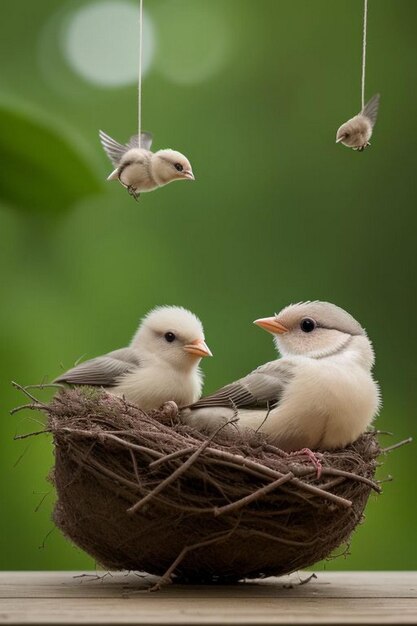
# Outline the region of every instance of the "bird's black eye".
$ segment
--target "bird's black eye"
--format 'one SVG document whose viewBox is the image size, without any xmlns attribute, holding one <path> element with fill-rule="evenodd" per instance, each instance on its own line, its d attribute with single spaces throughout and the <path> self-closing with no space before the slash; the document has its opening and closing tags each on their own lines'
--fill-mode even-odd
<svg viewBox="0 0 417 626">
<path fill-rule="evenodd" d="M 166 332 L 164 336 L 167 342 L 172 343 L 176 338 L 175 334 L 171 332 Z"/>
<path fill-rule="evenodd" d="M 300 326 L 301 330 L 306 333 L 312 332 L 315 329 L 317 325 L 315 321 L 313 319 L 309 318 L 305 318 L 301 321 Z"/>
<path fill-rule="evenodd" d="M 175 163 L 174 166 L 177 171 L 182 172 L 183 170 L 183 166 L 179 163 Z"/>
</svg>

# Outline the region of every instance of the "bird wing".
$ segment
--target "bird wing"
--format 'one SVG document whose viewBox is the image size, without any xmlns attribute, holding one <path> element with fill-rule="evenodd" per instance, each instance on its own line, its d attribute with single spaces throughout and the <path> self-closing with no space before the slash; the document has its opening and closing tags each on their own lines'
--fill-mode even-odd
<svg viewBox="0 0 417 626">
<path fill-rule="evenodd" d="M 127 144 L 121 144 L 112 138 L 103 131 L 99 130 L 99 135 L 102 146 L 108 157 L 114 166 L 118 167 L 123 156 L 127 151 L 133 148 L 138 148 L 138 135 L 132 136 Z M 141 148 L 145 150 L 150 150 L 153 138 L 152 134 L 148 132 L 141 132 Z"/>
<path fill-rule="evenodd" d="M 116 385 L 120 376 L 129 372 L 141 365 L 136 351 L 131 348 L 122 348 L 84 362 L 72 368 L 57 378 L 54 382 L 59 383 L 65 383 L 77 385 L 82 385 L 103 386 L 108 387 Z"/>
<path fill-rule="evenodd" d="M 152 143 L 153 139 L 153 135 L 149 132 L 143 131 L 145 132 L 141 132 L 141 149 L 150 150 Z M 127 145 L 128 149 L 134 148 L 138 148 L 138 134 L 131 137 Z"/>
<path fill-rule="evenodd" d="M 361 113 L 370 120 L 373 127 L 376 121 L 379 107 L 380 98 L 380 94 L 378 92 L 370 99 L 364 107 Z"/>
<path fill-rule="evenodd" d="M 275 360 L 259 367 L 248 375 L 218 390 L 212 394 L 202 398 L 189 408 L 196 409 L 206 407 L 210 407 L 235 406 L 239 408 L 244 407 L 257 407 L 275 403 L 279 401 L 286 386 L 293 376 L 293 365 L 283 360 Z"/>
<path fill-rule="evenodd" d="M 112 163 L 117 168 L 123 156 L 129 148 L 127 145 L 121 144 L 113 139 L 103 131 L 99 130 L 99 135 L 100 141 L 105 152 Z"/>
</svg>

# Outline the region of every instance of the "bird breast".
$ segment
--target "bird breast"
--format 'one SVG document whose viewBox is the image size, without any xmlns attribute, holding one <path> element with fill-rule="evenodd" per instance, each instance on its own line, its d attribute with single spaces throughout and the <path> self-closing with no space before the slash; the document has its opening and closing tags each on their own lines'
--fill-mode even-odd
<svg viewBox="0 0 417 626">
<path fill-rule="evenodd" d="M 171 400 L 182 406 L 196 402 L 201 394 L 202 383 L 199 369 L 189 373 L 178 371 L 171 367 L 164 367 L 159 364 L 140 368 L 125 375 L 117 386 L 108 390 L 119 397 L 123 397 L 145 410 L 158 408 L 164 403 Z"/>
<path fill-rule="evenodd" d="M 150 191 L 158 186 L 152 176 L 150 166 L 150 162 L 152 154 L 148 151 L 139 149 L 130 149 L 123 157 L 119 166 L 119 181 L 126 187 L 131 187 L 139 192 L 144 191 Z"/>
<path fill-rule="evenodd" d="M 343 125 L 343 132 L 348 133 L 348 137 L 341 143 L 349 147 L 360 147 L 367 144 L 372 134 L 372 127 L 370 121 L 362 115 L 357 115 Z"/>
<path fill-rule="evenodd" d="M 330 449 L 344 446 L 353 441 L 366 430 L 378 410 L 379 400 L 379 390 L 370 373 L 347 355 L 343 354 L 338 356 L 322 359 L 300 359 L 294 378 L 290 381 L 278 408 L 272 412 L 263 429 L 273 435 L 275 428 L 279 443 L 285 449 L 297 449 L 297 447 L 321 447 Z"/>
</svg>

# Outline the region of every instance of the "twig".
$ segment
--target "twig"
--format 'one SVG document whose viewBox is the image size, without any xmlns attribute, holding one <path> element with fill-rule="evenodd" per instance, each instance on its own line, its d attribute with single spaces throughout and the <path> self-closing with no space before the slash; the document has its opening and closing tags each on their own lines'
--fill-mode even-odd
<svg viewBox="0 0 417 626">
<path fill-rule="evenodd" d="M 177 557 L 158 582 L 150 588 L 150 591 L 158 591 L 164 583 L 170 582 L 170 577 L 178 566 L 188 553 L 199 548 L 226 540 L 234 531 L 235 527 L 232 528 L 232 529 L 215 534 L 218 536 L 213 536 L 209 539 L 192 544 L 183 548 Z"/>
<path fill-rule="evenodd" d="M 270 403 L 268 401 L 267 406 L 267 412 L 265 417 L 261 423 L 257 428 L 254 433 L 258 433 L 267 420 L 271 411 Z"/>
<path fill-rule="evenodd" d="M 63 389 L 66 387 L 62 384 L 58 383 L 41 383 L 39 384 L 25 385 L 24 388 L 25 390 L 32 389 L 41 389 L 54 388 Z"/>
<path fill-rule="evenodd" d="M 134 470 L 134 471 L 138 484 L 141 485 L 141 482 L 139 474 L 137 462 L 133 450 L 129 448 L 130 456 L 131 454 L 132 463 Z"/>
<path fill-rule="evenodd" d="M 349 508 L 352 506 L 352 502 L 349 500 L 326 491 L 313 485 L 306 483 L 299 479 L 294 477 L 292 480 L 292 483 L 297 486 L 304 490 L 314 494 L 322 498 L 325 498 L 332 501 L 340 506 L 344 508 Z"/>
<path fill-rule="evenodd" d="M 191 447 L 185 448 L 164 456 L 156 460 L 149 463 L 149 468 L 152 469 L 162 464 L 180 457 L 186 456 L 194 451 L 195 445 Z"/>
<path fill-rule="evenodd" d="M 381 454 L 385 454 L 404 445 L 411 443 L 413 441 L 412 437 L 410 437 L 390 446 L 385 448 L 381 449 Z"/>
<path fill-rule="evenodd" d="M 220 458 L 224 458 L 233 462 L 237 465 L 242 465 L 256 470 L 260 473 L 275 479 L 282 477 L 284 474 L 243 457 L 212 448 L 208 448 L 207 453 L 216 456 Z M 326 491 L 318 487 L 309 484 L 295 477 L 293 477 L 290 482 L 304 490 L 314 494 L 315 495 L 331 500 L 340 506 L 347 508 L 352 506 L 352 502 L 346 499 Z"/>
<path fill-rule="evenodd" d="M 313 579 L 317 579 L 317 574 L 313 573 L 304 579 L 302 579 L 298 574 L 299 578 L 299 582 L 295 584 L 291 582 L 291 583 L 285 584 L 284 583 L 283 588 L 288 589 L 292 589 L 295 587 L 301 586 L 307 584 Z"/>
<path fill-rule="evenodd" d="M 51 429 L 44 429 L 44 430 L 33 432 L 26 434 L 20 435 L 16 435 L 12 438 L 15 440 L 25 439 L 30 437 L 39 435 L 44 434 L 50 433 L 52 432 Z"/>
<path fill-rule="evenodd" d="M 133 514 L 149 501 L 153 496 L 158 494 L 167 486 L 173 482 L 185 472 L 190 467 L 191 467 L 203 451 L 208 447 L 215 437 L 225 426 L 229 424 L 229 421 L 222 425 L 207 439 L 201 444 L 189 458 L 188 460 L 179 467 L 170 475 L 162 481 L 150 492 L 148 494 L 127 510 L 128 513 Z"/>
<path fill-rule="evenodd" d="M 10 415 L 13 415 L 22 410 L 28 409 L 33 410 L 44 410 L 44 405 L 41 404 L 37 402 L 38 403 L 29 403 L 22 405 L 21 405 L 10 410 Z"/>
<path fill-rule="evenodd" d="M 246 529 L 238 528 L 236 533 L 245 536 L 257 536 L 261 537 L 280 543 L 287 545 L 300 546 L 306 547 L 314 545 L 319 540 L 319 536 L 312 540 L 304 542 L 300 541 L 287 539 L 273 535 L 264 531 L 261 531 L 253 529 Z"/>
<path fill-rule="evenodd" d="M 12 386 L 21 391 L 35 403 L 39 403 L 42 407 L 44 410 L 48 410 L 48 406 L 42 403 L 34 396 L 29 392 L 28 392 L 26 388 L 14 381 L 11 382 Z"/>
<path fill-rule="evenodd" d="M 389 475 L 388 476 L 382 479 L 379 479 L 377 482 L 380 484 L 387 482 L 389 482 L 393 481 L 393 476 Z"/>
<path fill-rule="evenodd" d="M 147 447 L 138 445 L 128 441 L 122 439 L 110 433 L 104 431 L 100 431 L 99 433 L 92 431 L 77 429 L 72 429 L 68 427 L 65 427 L 60 429 L 61 432 L 68 432 L 76 436 L 93 438 L 98 441 L 102 438 L 107 438 L 112 440 L 118 443 L 123 447 L 131 448 L 132 450 L 136 450 L 140 452 L 145 452 L 151 456 L 155 456 L 160 457 L 161 453 Z"/>
<path fill-rule="evenodd" d="M 346 471 L 335 468 L 322 467 L 322 475 L 338 476 L 347 478 L 361 482 L 368 485 L 377 492 L 380 493 L 380 490 L 375 482 L 368 478 L 361 475 Z M 297 467 L 290 466 L 293 472 L 297 476 L 302 476 L 314 473 L 316 472 L 310 468 L 303 466 L 297 468 Z"/>
<path fill-rule="evenodd" d="M 224 506 L 215 508 L 214 515 L 217 516 L 237 510 L 253 502 L 272 491 L 279 486 L 288 481 L 294 476 L 291 471 L 278 479 L 260 488 L 248 495 L 234 502 Z"/>
</svg>

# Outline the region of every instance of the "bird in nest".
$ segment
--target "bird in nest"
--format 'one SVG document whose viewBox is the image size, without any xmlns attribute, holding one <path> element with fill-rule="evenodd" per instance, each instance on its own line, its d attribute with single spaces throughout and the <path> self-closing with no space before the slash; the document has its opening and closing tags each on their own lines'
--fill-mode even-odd
<svg viewBox="0 0 417 626">
<path fill-rule="evenodd" d="M 346 311 L 331 303 L 316 301 L 289 305 L 273 317 L 257 319 L 255 324 L 273 334 L 275 345 L 282 357 L 259 367 L 246 376 L 199 400 L 182 412 L 181 421 L 203 432 L 212 433 L 223 424 L 234 421 L 226 427 L 233 433 L 232 427 L 241 430 L 249 429 L 264 432 L 271 442 L 288 452 L 301 450 L 311 456 L 311 449 L 334 449 L 345 446 L 354 441 L 367 429 L 378 411 L 380 403 L 379 388 L 371 373 L 374 362 L 374 354 L 371 342 L 362 326 Z"/>
<path fill-rule="evenodd" d="M 166 402 L 172 400 L 179 406 L 193 403 L 201 396 L 202 386 L 202 375 L 199 366 L 202 357 L 213 356 L 205 342 L 203 327 L 200 320 L 191 312 L 181 307 L 173 306 L 156 307 L 145 316 L 128 347 L 122 348 L 78 364 L 58 377 L 54 382 L 72 385 L 83 385 L 103 387 L 111 394 L 121 397 L 145 410 L 158 408 Z"/>
<path fill-rule="evenodd" d="M 138 135 L 134 135 L 126 144 L 119 143 L 104 132 L 100 130 L 99 135 L 102 147 L 115 168 L 106 180 L 118 180 L 135 200 L 138 200 L 141 193 L 150 191 L 177 180 L 195 180 L 190 162 L 184 155 L 177 151 L 169 149 L 163 149 L 156 152 L 151 152 L 152 136 L 149 132 L 141 132 L 141 140 L 139 148 Z"/>
<path fill-rule="evenodd" d="M 340 126 L 337 132 L 336 139 L 336 143 L 340 143 L 355 150 L 362 151 L 371 144 L 369 141 L 372 135 L 374 126 L 376 122 L 379 107 L 380 95 L 376 93 L 363 108 L 361 112 Z"/>
</svg>

